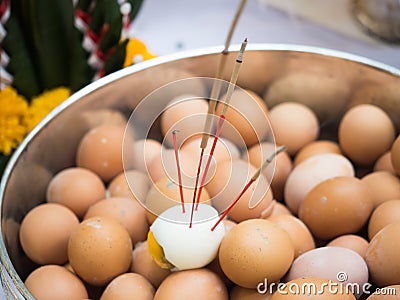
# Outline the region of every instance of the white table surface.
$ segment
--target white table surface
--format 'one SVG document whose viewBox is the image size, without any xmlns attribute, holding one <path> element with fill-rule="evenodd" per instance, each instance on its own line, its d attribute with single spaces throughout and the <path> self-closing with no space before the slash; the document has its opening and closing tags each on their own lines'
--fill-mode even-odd
<svg viewBox="0 0 400 300">
<path fill-rule="evenodd" d="M 149 50 L 154 54 L 159 56 L 185 50 L 200 48 L 219 45 L 223 45 L 232 18 L 235 13 L 239 0 L 144 0 L 142 8 L 132 26 L 132 34 L 147 44 Z M 367 57 L 395 67 L 400 68 L 400 47 L 372 40 L 355 38 L 327 26 L 311 22 L 301 14 L 297 14 L 295 8 L 287 10 L 278 9 L 274 6 L 268 6 L 257 0 L 248 0 L 232 40 L 233 44 L 239 44 L 246 36 L 250 43 L 275 43 L 298 44 L 328 48 L 347 52 Z M 0 288 L 0 300 L 5 298 Z M 360 35 L 364 33 L 360 29 Z"/>
</svg>

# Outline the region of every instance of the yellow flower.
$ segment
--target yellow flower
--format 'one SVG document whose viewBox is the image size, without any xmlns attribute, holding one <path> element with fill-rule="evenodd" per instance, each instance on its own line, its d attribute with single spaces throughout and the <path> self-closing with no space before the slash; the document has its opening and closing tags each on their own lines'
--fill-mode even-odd
<svg viewBox="0 0 400 300">
<path fill-rule="evenodd" d="M 142 61 L 150 59 L 155 57 L 154 55 L 149 52 L 148 51 L 144 43 L 137 39 L 130 39 L 126 47 L 126 54 L 124 63 L 123 67 L 125 67 L 129 66 L 138 61 Z"/>
<path fill-rule="evenodd" d="M 28 132 L 34 128 L 46 115 L 58 105 L 70 96 L 70 90 L 64 87 L 59 87 L 45 92 L 38 96 L 33 98 L 29 107 L 29 109 L 25 119 L 25 124 Z"/>
<path fill-rule="evenodd" d="M 24 117 L 26 116 L 28 109 L 28 105 L 26 100 L 21 96 L 17 94 L 16 90 L 8 86 L 0 91 L 0 153 L 6 155 L 10 155 L 12 150 L 16 148 L 23 139 L 26 133 L 26 129 L 23 123 Z"/>
</svg>

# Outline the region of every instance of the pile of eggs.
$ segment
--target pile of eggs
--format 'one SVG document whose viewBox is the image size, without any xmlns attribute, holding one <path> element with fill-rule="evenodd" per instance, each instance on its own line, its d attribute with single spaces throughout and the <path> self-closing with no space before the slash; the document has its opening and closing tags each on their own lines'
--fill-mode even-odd
<svg viewBox="0 0 400 300">
<path fill-rule="evenodd" d="M 322 299 L 365 299 L 369 294 L 361 289 L 369 284 L 371 294 L 375 288 L 391 286 L 400 293 L 400 152 L 400 139 L 389 116 L 379 107 L 369 104 L 356 105 L 347 111 L 340 120 L 337 132 L 328 138 L 321 138 L 321 124 L 315 112 L 303 104 L 295 102 L 283 102 L 270 107 L 271 90 L 261 97 L 252 91 L 237 89 L 232 96 L 232 108 L 227 111 L 226 120 L 216 147 L 210 170 L 201 193 L 199 211 L 194 211 L 195 218 L 202 211 L 212 211 L 213 219 L 185 227 L 185 235 L 173 235 L 178 226 L 164 217 L 173 210 L 180 211 L 181 199 L 172 131 L 178 129 L 176 135 L 182 175 L 185 215 L 189 217 L 197 170 L 204 119 L 179 123 L 189 115 L 207 115 L 208 103 L 204 98 L 181 102 L 183 96 L 173 99 L 159 118 L 160 139 L 135 139 L 126 136 L 127 119 L 117 113 L 84 135 L 76 152 L 76 166 L 62 170 L 48 183 L 46 201 L 30 210 L 22 221 L 19 238 L 24 254 L 39 266 L 25 280 L 26 287 L 38 299 L 246 299 L 302 299 L 308 295 L 292 295 L 287 290 L 290 284 L 315 283 L 319 288 L 330 281 L 355 284 L 362 290 L 332 294 L 328 289 L 318 296 Z M 229 213 L 216 231 L 210 231 L 219 216 L 237 196 L 265 159 L 275 152 L 276 145 L 285 145 L 287 150 L 278 155 Z M 127 144 L 133 152 L 131 166 L 125 166 L 122 153 Z M 214 138 L 210 137 L 205 153 L 209 153 Z M 222 113 L 222 105 L 217 105 L 216 114 Z M 287 284 L 277 291 L 279 282 Z"/>
</svg>

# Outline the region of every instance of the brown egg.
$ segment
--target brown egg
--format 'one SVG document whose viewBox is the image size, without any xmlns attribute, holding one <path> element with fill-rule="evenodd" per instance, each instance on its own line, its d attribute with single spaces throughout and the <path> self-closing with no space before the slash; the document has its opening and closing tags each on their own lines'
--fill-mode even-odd
<svg viewBox="0 0 400 300">
<path fill-rule="evenodd" d="M 400 179 L 396 176 L 388 172 L 384 171 L 377 171 L 379 172 L 374 172 L 367 175 L 361 179 L 368 187 L 370 191 L 372 198 L 374 206 L 375 207 L 387 201 L 395 199 L 400 199 Z"/>
<path fill-rule="evenodd" d="M 296 155 L 294 161 L 294 166 L 296 166 L 301 162 L 312 156 L 319 154 L 330 153 L 342 154 L 342 153 L 338 144 L 332 141 L 324 140 L 319 140 L 310 143 L 301 148 L 299 152 Z"/>
<path fill-rule="evenodd" d="M 75 214 L 69 209 L 62 205 L 54 203 L 46 203 L 35 207 L 28 212 L 22 221 L 19 233 L 19 237 L 21 245 L 25 253 L 30 259 L 38 264 L 65 264 L 68 260 L 67 250 L 68 248 L 68 241 L 72 232 L 78 227 L 79 221 Z"/>
<path fill-rule="evenodd" d="M 391 285 L 380 289 L 375 292 L 370 296 L 366 299 L 369 300 L 398 300 L 398 298 L 400 294 L 400 285 Z"/>
<path fill-rule="evenodd" d="M 135 273 L 137 273 L 143 276 L 157 289 L 161 283 L 171 272 L 169 269 L 164 269 L 159 266 L 152 258 L 150 254 L 148 246 L 147 241 L 139 244 L 134 248 L 133 253 L 132 265 L 130 270 Z"/>
<path fill-rule="evenodd" d="M 306 196 L 299 209 L 299 217 L 316 237 L 325 240 L 334 238 L 344 234 L 353 233 L 357 232 L 365 225 L 373 210 L 373 203 L 367 186 L 359 179 L 352 177 L 335 177 L 324 181 L 315 186 Z"/>
<path fill-rule="evenodd" d="M 292 169 L 292 163 L 290 158 L 287 152 L 280 152 L 276 157 L 273 162 L 268 165 L 263 171 L 265 178 L 270 182 L 274 197 L 279 200 L 283 200 L 283 195 L 284 187 L 286 180 L 290 173 Z M 247 153 L 244 153 L 243 158 L 245 160 L 249 160 L 250 163 L 257 168 L 259 168 L 263 162 L 273 154 L 276 150 L 276 145 L 272 143 L 266 142 L 262 142 L 264 143 L 254 145 L 249 149 Z"/>
<path fill-rule="evenodd" d="M 377 172 L 378 171 L 386 171 L 394 175 L 396 175 L 396 171 L 394 169 L 393 165 L 391 161 L 391 153 L 392 152 L 388 151 L 383 154 L 383 155 L 379 157 L 374 166 L 373 171 Z"/>
<path fill-rule="evenodd" d="M 147 193 L 151 186 L 151 182 L 146 174 L 136 170 L 128 170 L 118 175 L 112 180 L 108 186 L 109 197 L 125 197 L 137 200 L 141 203 L 144 203 Z"/>
<path fill-rule="evenodd" d="M 270 282 L 278 281 L 289 269 L 294 257 L 294 248 L 290 238 L 286 231 L 273 222 L 261 219 L 252 219 L 243 221 L 227 232 L 221 243 L 219 251 L 219 259 L 222 270 L 228 278 L 238 285 L 247 288 L 256 288 L 259 283 L 264 282 L 265 278 Z"/>
<path fill-rule="evenodd" d="M 62 300 L 79 299 L 88 299 L 88 294 L 82 281 L 78 277 L 61 266 L 57 265 L 46 265 L 35 270 L 26 278 L 25 283 L 26 288 L 31 292 L 36 299 L 45 300 L 51 300 L 58 299 Z"/>
<path fill-rule="evenodd" d="M 347 234 L 338 237 L 328 243 L 327 246 L 336 247 L 341 247 L 349 249 L 354 251 L 359 254 L 362 258 L 365 258 L 368 246 L 368 241 L 362 237 L 357 235 L 351 234 Z"/>
<path fill-rule="evenodd" d="M 149 223 L 152 224 L 156 218 L 160 214 L 167 209 L 176 205 L 180 205 L 181 202 L 179 185 L 174 183 L 168 177 L 163 177 L 154 184 L 149 191 L 146 198 L 145 206 L 148 210 L 147 215 Z M 192 203 L 194 190 L 193 188 L 183 188 L 183 195 L 185 203 Z M 200 202 L 206 203 L 211 199 L 206 188 L 203 188 L 201 195 Z"/>
<path fill-rule="evenodd" d="M 399 254 L 400 248 L 399 238 L 400 228 L 400 223 L 396 222 L 388 225 L 378 232 L 371 241 L 368 248 L 366 256 L 366 261 L 368 265 L 371 280 L 379 287 L 383 287 L 388 285 L 399 284 L 400 282 L 400 258 Z"/>
<path fill-rule="evenodd" d="M 295 259 L 289 271 L 285 277 L 285 281 L 290 281 L 299 278 L 316 277 L 325 278 L 337 283 L 350 284 L 355 284 L 356 287 L 360 287 L 360 289 L 348 290 L 358 297 L 363 293 L 362 288 L 366 284 L 368 283 L 368 268 L 364 259 L 352 250 L 341 247 L 318 247 L 320 248 L 313 249 L 303 254 Z"/>
<path fill-rule="evenodd" d="M 232 281 L 225 275 L 221 268 L 219 260 L 217 255 L 217 257 L 209 263 L 206 267 L 208 269 L 215 273 L 223 282 L 228 289 L 232 287 L 234 285 Z"/>
<path fill-rule="evenodd" d="M 292 215 L 291 211 L 283 204 L 275 200 L 273 200 L 268 208 L 262 212 L 261 217 L 261 218 L 266 219 L 267 219 L 270 217 L 278 215 Z"/>
<path fill-rule="evenodd" d="M 161 143 L 156 140 L 152 139 L 142 139 L 134 142 L 133 150 L 135 154 L 133 158 L 133 168 L 144 173 L 147 173 L 147 169 L 150 164 L 154 158 L 158 156 L 162 149 Z"/>
<path fill-rule="evenodd" d="M 288 208 L 295 214 L 297 214 L 299 207 L 310 190 L 319 183 L 327 179 L 339 176 L 354 176 L 354 170 L 352 165 L 348 159 L 341 155 L 333 153 L 322 154 L 316 155 L 307 159 L 295 167 L 288 177 L 285 186 L 284 192 L 285 202 Z"/>
<path fill-rule="evenodd" d="M 212 204 L 219 212 L 223 212 L 236 198 L 257 170 L 255 167 L 242 160 L 236 160 L 232 162 L 228 161 L 224 161 L 218 164 L 217 170 L 214 177 L 206 187 L 212 198 Z M 262 174 L 250 187 L 243 195 L 234 207 L 230 211 L 228 216 L 237 223 L 247 219 L 260 217 L 262 212 L 270 205 L 273 198 L 268 182 Z"/>
<path fill-rule="evenodd" d="M 68 255 L 69 261 L 76 274 L 89 284 L 96 286 L 105 286 L 113 279 L 119 275 L 124 273 L 129 269 L 132 259 L 132 243 L 129 234 L 125 228 L 116 221 L 112 219 L 104 217 L 96 217 L 84 220 L 71 235 L 68 245 Z"/>
<path fill-rule="evenodd" d="M 128 232 L 134 246 L 138 242 L 146 240 L 149 227 L 146 214 L 146 209 L 140 204 L 138 202 L 128 198 L 118 197 L 112 197 L 110 198 L 104 199 L 91 206 L 85 215 L 84 220 L 94 217 L 105 217 L 112 218 L 125 227 Z"/>
<path fill-rule="evenodd" d="M 66 206 L 72 210 L 79 218 L 83 217 L 87 210 L 91 205 L 104 198 L 106 193 L 105 187 L 100 177 L 91 171 L 83 168 L 67 168 L 56 174 L 51 180 L 47 188 L 47 201 L 51 203 L 58 203 Z"/>
<path fill-rule="evenodd" d="M 378 158 L 385 152 L 390 149 L 395 137 L 395 128 L 389 116 L 380 108 L 376 106 L 368 104 L 363 104 L 354 107 L 347 111 L 340 122 L 338 135 L 339 137 L 339 143 L 344 153 L 353 161 L 357 164 L 364 166 L 368 166 L 373 165 Z"/>
<path fill-rule="evenodd" d="M 151 284 L 146 278 L 139 274 L 133 273 L 125 273 L 113 279 L 107 286 L 99 300 L 116 300 L 114 299 L 125 300 L 137 299 L 146 300 L 152 300 L 154 296 L 155 292 L 154 288 Z"/>
<path fill-rule="evenodd" d="M 197 134 L 201 134 L 203 131 L 208 109 L 208 102 L 204 99 L 200 99 L 197 95 L 185 94 L 172 99 L 163 112 L 161 116 L 161 132 L 169 146 L 173 146 L 173 137 L 172 133 L 175 129 L 180 131 L 176 133 L 177 144 L 179 148 L 185 140 Z"/>
<path fill-rule="evenodd" d="M 230 230 L 235 226 L 237 225 L 237 223 L 233 221 L 228 219 L 224 219 L 223 222 L 225 226 L 225 230 L 226 232 Z"/>
<path fill-rule="evenodd" d="M 221 300 L 228 300 L 228 292 L 225 286 L 219 277 L 214 273 L 207 269 L 203 268 L 201 269 L 195 269 L 175 272 L 168 276 L 161 284 L 157 290 L 155 295 L 154 300 L 166 300 L 181 299 L 202 300 L 206 299 Z"/>
<path fill-rule="evenodd" d="M 294 102 L 284 102 L 273 107 L 270 111 L 270 120 L 276 143 L 280 145 L 285 145 L 289 154 L 293 156 L 296 152 L 309 143 L 316 140 L 319 134 L 319 122 L 314 112 L 306 106 L 302 104 Z"/>
<path fill-rule="evenodd" d="M 341 289 L 338 285 L 332 285 L 332 281 L 328 279 L 316 277 L 310 277 L 306 278 L 299 278 L 292 280 L 288 282 L 280 289 L 275 292 L 270 300 L 287 300 L 285 299 L 302 300 L 318 299 L 327 300 L 356 300 L 355 296 L 350 292 L 346 292 L 346 288 Z M 304 290 L 306 292 L 301 292 Z"/>
<path fill-rule="evenodd" d="M 125 127 L 112 125 L 102 125 L 102 126 L 94 128 L 85 134 L 79 144 L 77 151 L 76 161 L 78 167 L 86 168 L 94 172 L 107 182 L 123 171 L 123 159 L 122 155 L 123 143 L 129 143 L 129 139 L 124 139 Z"/>
<path fill-rule="evenodd" d="M 396 171 L 397 175 L 400 175 L 400 134 L 396 139 L 391 147 L 391 162 L 395 171 Z"/>
<path fill-rule="evenodd" d="M 249 289 L 238 286 L 236 286 L 231 289 L 230 294 L 230 300 L 270 300 L 272 297 L 272 293 L 267 292 L 263 294 L 259 292 L 255 289 Z"/>
<path fill-rule="evenodd" d="M 377 207 L 376 207 L 371 216 L 368 225 L 368 237 L 370 240 L 383 228 L 389 224 L 397 222 L 400 220 L 400 200 L 391 200 L 381 204 Z"/>
<path fill-rule="evenodd" d="M 279 226 L 287 232 L 290 237 L 294 247 L 294 258 L 296 258 L 303 253 L 307 251 L 315 248 L 315 243 L 313 237 L 311 233 L 304 223 L 299 219 L 293 216 L 289 215 L 276 215 L 268 218 L 268 220 L 273 222 Z"/>
</svg>

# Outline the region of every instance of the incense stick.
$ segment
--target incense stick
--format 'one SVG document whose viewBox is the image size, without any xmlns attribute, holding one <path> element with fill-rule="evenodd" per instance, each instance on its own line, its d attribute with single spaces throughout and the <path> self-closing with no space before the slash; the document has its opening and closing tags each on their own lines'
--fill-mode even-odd
<svg viewBox="0 0 400 300">
<path fill-rule="evenodd" d="M 179 153 L 177 145 L 176 134 L 176 133 L 180 131 L 176 129 L 172 131 L 174 148 L 176 161 L 177 168 L 177 172 L 179 185 L 179 189 L 181 202 L 182 208 L 182 213 L 185 213 L 185 204 L 183 192 L 182 181 L 180 164 L 179 159 Z"/>
</svg>

